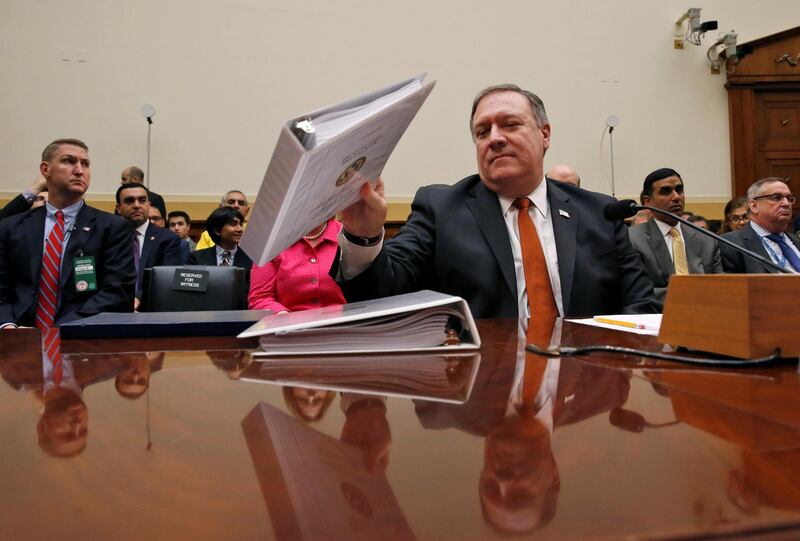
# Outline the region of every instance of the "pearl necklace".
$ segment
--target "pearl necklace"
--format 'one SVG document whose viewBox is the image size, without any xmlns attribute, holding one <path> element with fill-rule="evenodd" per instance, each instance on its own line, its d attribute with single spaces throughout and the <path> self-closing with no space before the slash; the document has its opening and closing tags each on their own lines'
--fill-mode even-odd
<svg viewBox="0 0 800 541">
<path fill-rule="evenodd" d="M 325 222 L 320 230 L 316 233 L 312 235 L 308 235 L 303 237 L 305 240 L 310 241 L 315 240 L 322 236 L 326 230 L 327 228 L 328 222 Z"/>
</svg>

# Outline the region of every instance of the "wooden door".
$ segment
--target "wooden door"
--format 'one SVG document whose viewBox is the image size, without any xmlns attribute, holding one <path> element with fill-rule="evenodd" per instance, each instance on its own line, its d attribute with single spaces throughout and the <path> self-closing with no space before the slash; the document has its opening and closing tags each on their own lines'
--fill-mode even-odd
<svg viewBox="0 0 800 541">
<path fill-rule="evenodd" d="M 771 176 L 785 178 L 793 194 L 800 194 L 800 90 L 755 90 L 755 129 L 756 133 L 755 164 L 756 179 Z"/>
</svg>

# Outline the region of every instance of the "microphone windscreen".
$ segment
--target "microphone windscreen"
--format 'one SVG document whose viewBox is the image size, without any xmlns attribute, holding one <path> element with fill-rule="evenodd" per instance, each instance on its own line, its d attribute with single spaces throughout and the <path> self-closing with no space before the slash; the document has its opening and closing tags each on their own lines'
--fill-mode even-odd
<svg viewBox="0 0 800 541">
<path fill-rule="evenodd" d="M 604 207 L 604 216 L 608 221 L 613 221 L 621 220 L 633 216 L 638 212 L 637 203 L 633 200 L 628 199 L 614 202 L 609 204 Z"/>
</svg>

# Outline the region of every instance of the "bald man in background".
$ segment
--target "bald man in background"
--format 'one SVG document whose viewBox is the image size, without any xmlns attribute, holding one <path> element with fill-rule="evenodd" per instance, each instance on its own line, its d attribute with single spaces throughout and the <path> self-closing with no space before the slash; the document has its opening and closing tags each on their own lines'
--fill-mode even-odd
<svg viewBox="0 0 800 541">
<path fill-rule="evenodd" d="M 550 168 L 546 175 L 546 177 L 565 183 L 570 184 L 576 187 L 580 188 L 580 178 L 575 170 L 567 164 L 559 164 Z"/>
</svg>

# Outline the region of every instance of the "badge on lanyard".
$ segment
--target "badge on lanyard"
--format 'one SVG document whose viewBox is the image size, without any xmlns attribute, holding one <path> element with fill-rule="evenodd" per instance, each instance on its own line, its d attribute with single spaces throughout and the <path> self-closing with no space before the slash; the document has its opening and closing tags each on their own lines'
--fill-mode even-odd
<svg viewBox="0 0 800 541">
<path fill-rule="evenodd" d="M 95 258 L 92 256 L 73 257 L 73 267 L 75 288 L 77 292 L 93 291 L 97 291 L 97 283 L 95 263 Z"/>
</svg>

